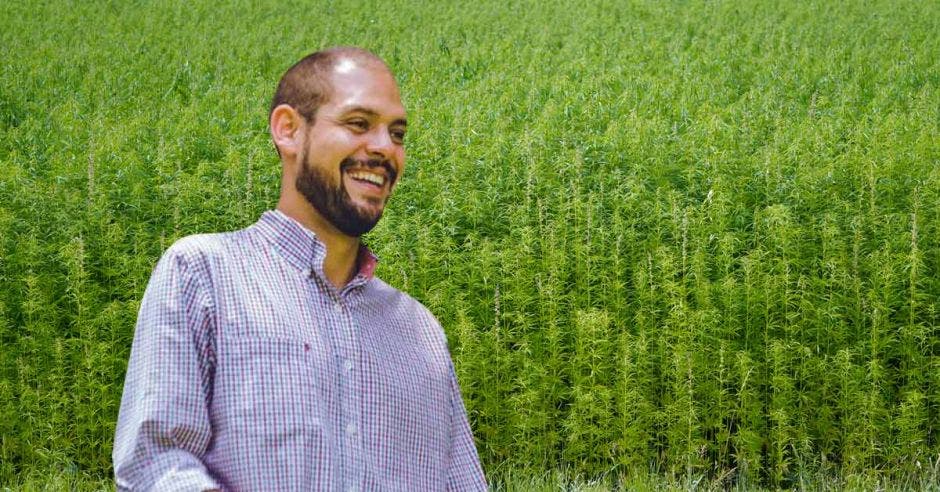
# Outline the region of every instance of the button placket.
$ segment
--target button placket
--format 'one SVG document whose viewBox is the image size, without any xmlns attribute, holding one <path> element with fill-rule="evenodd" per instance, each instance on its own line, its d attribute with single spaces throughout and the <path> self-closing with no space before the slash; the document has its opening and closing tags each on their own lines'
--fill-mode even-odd
<svg viewBox="0 0 940 492">
<path fill-rule="evenodd" d="M 345 468 L 349 472 L 346 477 L 347 483 L 354 489 L 361 478 L 362 468 L 361 434 L 362 430 L 359 425 L 361 403 L 360 405 L 361 390 L 357 376 L 352 370 L 356 365 L 359 355 L 359 342 L 357 328 L 352 311 L 341 293 L 333 293 L 330 298 L 336 329 L 331 331 L 331 335 L 334 339 L 338 364 L 342 367 L 339 379 L 341 400 L 340 409 L 344 445 L 342 454 Z"/>
</svg>

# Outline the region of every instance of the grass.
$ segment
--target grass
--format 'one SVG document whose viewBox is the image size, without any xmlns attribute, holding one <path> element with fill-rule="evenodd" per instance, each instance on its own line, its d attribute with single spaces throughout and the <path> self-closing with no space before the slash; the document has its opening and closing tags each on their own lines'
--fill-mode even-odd
<svg viewBox="0 0 940 492">
<path fill-rule="evenodd" d="M 338 44 L 364 45 L 386 58 L 398 74 L 410 121 L 408 168 L 383 221 L 367 239 L 382 259 L 378 275 L 422 300 L 440 319 L 448 335 L 486 473 L 508 489 L 600 487 L 699 488 L 936 489 L 940 444 L 940 60 L 940 7 L 930 2 L 768 2 L 744 1 L 437 3 L 431 6 L 401 0 L 381 3 L 319 2 L 299 11 L 294 4 L 241 2 L 6 2 L 0 6 L 0 316 L 0 483 L 26 489 L 104 487 L 110 475 L 111 440 L 138 302 L 155 261 L 172 241 L 187 234 L 244 227 L 277 201 L 279 168 L 265 128 L 265 108 L 278 75 L 296 59 L 317 47 Z"/>
</svg>

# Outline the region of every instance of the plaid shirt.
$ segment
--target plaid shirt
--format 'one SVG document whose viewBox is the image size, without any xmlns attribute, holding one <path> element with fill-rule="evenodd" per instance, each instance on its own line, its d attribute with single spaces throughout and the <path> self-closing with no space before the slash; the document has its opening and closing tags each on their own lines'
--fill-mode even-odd
<svg viewBox="0 0 940 492">
<path fill-rule="evenodd" d="M 114 467 L 118 489 L 195 490 L 218 488 L 225 490 L 484 490 L 486 486 L 442 329 L 433 316 L 417 301 L 372 276 L 377 259 L 363 246 L 356 278 L 337 291 L 322 273 L 325 246 L 307 229 L 278 211 L 269 211 L 252 227 L 232 233 L 190 236 L 174 244 L 159 261 L 142 301 L 127 373 L 113 451 Z"/>
</svg>

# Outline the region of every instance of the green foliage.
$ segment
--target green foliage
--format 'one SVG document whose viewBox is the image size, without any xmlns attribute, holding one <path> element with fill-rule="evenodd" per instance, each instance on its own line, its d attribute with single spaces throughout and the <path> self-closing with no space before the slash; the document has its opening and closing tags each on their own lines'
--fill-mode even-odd
<svg viewBox="0 0 940 492">
<path fill-rule="evenodd" d="M 930 488 L 940 483 L 940 53 L 940 7 L 936 2 L 882 1 L 451 2 L 428 4 L 397 0 L 388 3 L 318 2 L 300 10 L 296 3 L 210 2 L 0 2 L 0 381 L 0 483 L 23 489 L 100 488 L 109 475 L 111 442 L 138 303 L 154 263 L 165 248 L 184 234 L 242 228 L 276 202 L 280 174 L 265 124 L 267 101 L 282 70 L 311 50 L 333 44 L 361 44 L 387 58 L 398 75 L 411 122 L 408 169 L 381 224 L 367 239 L 382 259 L 378 275 L 425 301 L 446 328 L 486 472 L 507 489 L 584 487 L 681 488 Z"/>
</svg>

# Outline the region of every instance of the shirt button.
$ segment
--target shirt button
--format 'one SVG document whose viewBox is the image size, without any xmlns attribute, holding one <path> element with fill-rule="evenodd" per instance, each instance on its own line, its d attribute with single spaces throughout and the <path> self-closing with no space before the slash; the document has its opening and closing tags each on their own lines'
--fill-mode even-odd
<svg viewBox="0 0 940 492">
<path fill-rule="evenodd" d="M 357 486 L 353 485 L 354 486 L 350 486 L 347 490 L 349 492 L 358 492 L 358 490 L 359 490 Z"/>
<path fill-rule="evenodd" d="M 346 427 L 346 433 L 350 436 L 355 436 L 357 432 L 357 426 L 353 423 L 349 423 Z"/>
<path fill-rule="evenodd" d="M 353 365 L 351 361 L 349 360 L 345 360 L 344 363 L 344 367 L 347 371 L 351 371 L 353 367 Z"/>
<path fill-rule="evenodd" d="M 337 313 L 341 313 L 343 311 L 343 307 L 341 302 L 338 301 L 334 303 L 334 309 Z"/>
</svg>

